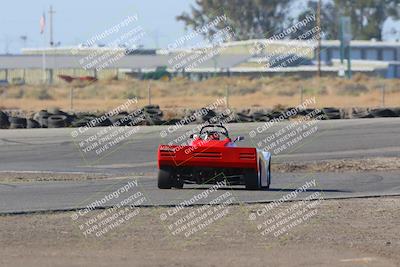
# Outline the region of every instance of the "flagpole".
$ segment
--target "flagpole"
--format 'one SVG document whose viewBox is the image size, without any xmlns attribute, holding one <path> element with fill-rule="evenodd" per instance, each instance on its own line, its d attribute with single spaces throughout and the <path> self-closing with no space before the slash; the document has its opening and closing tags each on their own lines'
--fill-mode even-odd
<svg viewBox="0 0 400 267">
<path fill-rule="evenodd" d="M 46 84 L 47 77 L 46 72 L 46 55 L 45 51 L 46 41 L 45 32 L 43 35 L 43 41 L 42 58 L 42 66 L 43 80 L 43 84 Z"/>
<path fill-rule="evenodd" d="M 43 11 L 43 14 L 41 24 L 41 32 L 43 36 L 43 40 L 42 57 L 42 70 L 43 80 L 43 84 L 46 84 L 47 80 L 46 67 L 46 55 L 45 51 L 46 43 L 46 29 L 45 25 L 46 23 L 45 14 Z"/>
</svg>

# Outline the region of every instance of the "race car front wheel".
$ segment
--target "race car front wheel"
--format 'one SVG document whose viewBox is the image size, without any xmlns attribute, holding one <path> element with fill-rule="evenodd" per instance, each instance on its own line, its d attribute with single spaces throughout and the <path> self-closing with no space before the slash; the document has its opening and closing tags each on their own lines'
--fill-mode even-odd
<svg viewBox="0 0 400 267">
<path fill-rule="evenodd" d="M 247 190 L 256 190 L 260 188 L 258 176 L 258 174 L 256 170 L 247 170 L 244 175 L 245 186 Z"/>
<path fill-rule="evenodd" d="M 169 168 L 163 167 L 159 169 L 158 176 L 158 188 L 161 189 L 171 189 L 172 185 L 173 187 L 173 183 L 172 170 Z"/>
</svg>

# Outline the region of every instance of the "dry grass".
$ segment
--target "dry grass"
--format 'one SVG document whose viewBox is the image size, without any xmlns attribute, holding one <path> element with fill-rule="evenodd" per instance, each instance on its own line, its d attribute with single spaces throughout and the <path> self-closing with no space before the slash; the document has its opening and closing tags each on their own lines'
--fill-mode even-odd
<svg viewBox="0 0 400 267">
<path fill-rule="evenodd" d="M 253 107 L 270 107 L 278 105 L 292 106 L 300 103 L 300 87 L 304 87 L 304 98 L 315 96 L 317 100 L 317 107 L 329 106 L 344 107 L 372 107 L 381 105 L 381 90 L 383 83 L 386 87 L 386 106 L 398 106 L 400 102 L 400 80 L 385 80 L 356 74 L 352 80 L 346 80 L 337 78 L 303 79 L 299 77 L 286 77 L 260 78 L 254 79 L 237 77 L 231 78 L 215 78 L 199 82 L 182 79 L 176 79 L 170 82 L 160 81 L 151 81 L 152 102 L 158 104 L 163 108 L 198 108 L 214 102 L 218 98 L 225 97 L 227 87 L 230 91 L 229 105 L 238 108 Z M 81 88 L 75 89 L 75 99 L 74 104 L 75 110 L 87 111 L 102 110 L 107 110 L 121 104 L 128 98 L 138 97 L 140 106 L 148 104 L 148 91 L 149 81 L 128 80 L 122 81 L 102 81 L 84 86 L 74 85 Z M 69 97 L 71 85 L 60 84 L 48 87 L 27 85 L 23 86 L 11 86 L 7 88 L 0 88 L 0 108 L 14 108 L 26 111 L 38 110 L 53 107 L 57 107 L 68 110 L 70 106 Z"/>
</svg>

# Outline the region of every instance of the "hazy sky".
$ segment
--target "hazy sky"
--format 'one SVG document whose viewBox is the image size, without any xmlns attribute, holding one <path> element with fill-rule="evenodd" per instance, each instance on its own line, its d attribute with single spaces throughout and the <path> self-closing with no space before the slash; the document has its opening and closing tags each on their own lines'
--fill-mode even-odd
<svg viewBox="0 0 400 267">
<path fill-rule="evenodd" d="M 184 34 L 184 23 L 175 21 L 175 17 L 185 11 L 189 11 L 194 0 L 147 0 L 141 1 L 101 0 L 2 0 L 0 7 L 0 53 L 4 53 L 6 49 L 11 53 L 19 52 L 24 42 L 20 39 L 20 35 L 28 35 L 27 46 L 34 47 L 43 46 L 43 37 L 40 33 L 39 22 L 44 10 L 48 11 L 50 4 L 56 12 L 54 16 L 54 41 L 60 41 L 62 45 L 72 45 L 84 42 L 95 34 L 100 33 L 120 22 L 128 16 L 138 14 L 139 18 L 135 25 L 140 25 L 147 32 L 142 42 L 147 47 L 156 47 L 157 43 L 160 47 L 164 47 L 168 44 Z M 49 25 L 49 17 L 46 11 L 47 28 Z"/>
<path fill-rule="evenodd" d="M 79 44 L 119 23 L 128 16 L 138 15 L 138 20 L 134 25 L 139 25 L 145 30 L 146 34 L 139 42 L 148 48 L 163 47 L 185 34 L 184 23 L 175 21 L 175 17 L 185 11 L 189 11 L 194 0 L 116 0 L 112 1 L 108 0 L 2 0 L 0 7 L 0 54 L 7 52 L 12 53 L 19 53 L 24 44 L 20 37 L 26 34 L 27 38 L 26 47 L 42 47 L 44 43 L 43 38 L 40 34 L 39 21 L 44 11 L 46 11 L 47 31 L 49 26 L 49 17 L 47 12 L 51 4 L 56 12 L 54 16 L 54 41 L 66 46 Z M 388 23 L 384 33 L 390 33 L 391 28 L 400 29 L 400 24 Z M 399 38 L 400 34 L 390 35 L 390 39 Z"/>
</svg>

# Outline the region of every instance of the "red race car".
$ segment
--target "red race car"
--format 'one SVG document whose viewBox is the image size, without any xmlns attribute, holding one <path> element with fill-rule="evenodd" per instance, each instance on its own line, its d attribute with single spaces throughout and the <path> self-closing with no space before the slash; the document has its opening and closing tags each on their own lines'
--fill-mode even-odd
<svg viewBox="0 0 400 267">
<path fill-rule="evenodd" d="M 221 181 L 225 181 L 227 185 L 245 185 L 246 189 L 254 190 L 257 189 L 268 189 L 270 185 L 271 179 L 270 164 L 271 166 L 271 154 L 268 152 L 248 147 L 237 147 L 236 143 L 245 139 L 241 135 L 233 140 L 229 136 L 228 130 L 222 124 L 214 125 L 210 124 L 202 127 L 199 134 L 194 134 L 189 137 L 192 138 L 190 146 L 166 145 L 160 145 L 158 149 L 158 165 L 159 169 L 158 178 L 158 186 L 160 189 L 183 188 L 184 183 L 191 184 L 214 184 Z"/>
</svg>

